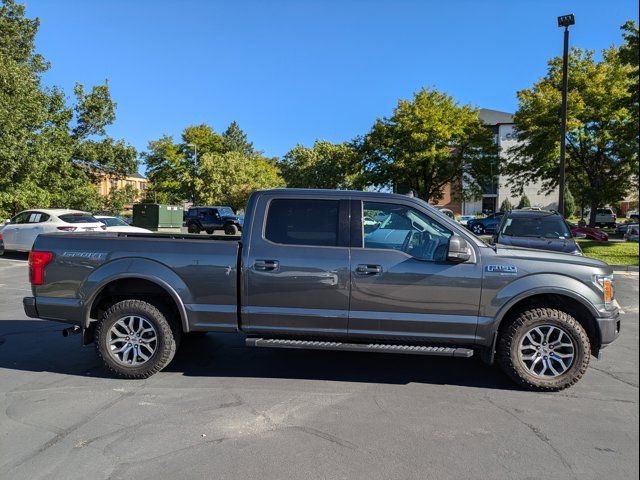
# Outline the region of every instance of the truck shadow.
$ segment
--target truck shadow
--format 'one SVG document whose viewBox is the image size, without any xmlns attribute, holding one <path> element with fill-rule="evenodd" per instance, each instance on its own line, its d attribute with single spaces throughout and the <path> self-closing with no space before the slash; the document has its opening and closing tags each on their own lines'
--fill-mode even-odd
<svg viewBox="0 0 640 480">
<path fill-rule="evenodd" d="M 393 384 L 403 385 L 410 383 L 443 384 L 494 389 L 513 390 L 518 388 L 497 369 L 486 366 L 477 359 L 457 359 L 410 355 L 255 348 L 245 347 L 243 337 L 227 334 L 209 334 L 201 337 L 185 338 L 174 360 L 164 371 L 196 377 L 266 378 Z M 0 320 L 0 368 L 17 371 L 48 372 L 90 378 L 109 378 L 109 374 L 98 361 L 92 346 L 80 347 L 80 336 L 65 338 L 60 334 L 65 325 L 35 320 Z"/>
</svg>

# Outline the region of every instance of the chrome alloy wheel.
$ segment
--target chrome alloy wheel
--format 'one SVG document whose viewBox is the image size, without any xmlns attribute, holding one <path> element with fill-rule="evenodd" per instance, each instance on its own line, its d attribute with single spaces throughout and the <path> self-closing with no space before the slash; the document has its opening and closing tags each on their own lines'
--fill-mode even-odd
<svg viewBox="0 0 640 480">
<path fill-rule="evenodd" d="M 129 366 L 140 365 L 148 361 L 156 351 L 158 339 L 156 330 L 150 321 L 143 317 L 134 315 L 124 317 L 115 322 L 108 332 L 107 340 L 107 349 L 111 355 L 118 363 Z"/>
<path fill-rule="evenodd" d="M 523 337 L 519 346 L 519 357 L 521 362 L 530 373 L 537 377 L 552 378 L 562 375 L 573 365 L 575 353 L 575 345 L 568 333 L 559 327 L 551 325 L 539 325 L 529 330 Z"/>
</svg>

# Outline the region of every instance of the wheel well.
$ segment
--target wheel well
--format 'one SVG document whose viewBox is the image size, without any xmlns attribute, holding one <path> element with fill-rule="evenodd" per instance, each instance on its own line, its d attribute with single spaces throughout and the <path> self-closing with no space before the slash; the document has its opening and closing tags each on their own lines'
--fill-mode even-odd
<svg viewBox="0 0 640 480">
<path fill-rule="evenodd" d="M 166 309 L 168 314 L 172 316 L 176 321 L 176 325 L 182 325 L 182 321 L 180 311 L 176 302 L 167 290 L 161 286 L 149 280 L 137 278 L 126 278 L 113 281 L 103 287 L 92 303 L 89 318 L 94 320 L 99 319 L 106 310 L 113 304 L 126 299 L 134 299 L 145 300 L 157 306 L 160 306 Z"/>
<path fill-rule="evenodd" d="M 511 319 L 523 311 L 533 308 L 538 308 L 543 307 L 561 310 L 569 314 L 577 320 L 585 330 L 591 344 L 591 350 L 593 355 L 597 355 L 601 345 L 599 332 L 595 318 L 587 307 L 579 301 L 569 296 L 558 294 L 538 294 L 520 300 L 509 309 L 504 316 L 500 324 L 498 332 L 498 339 Z"/>
</svg>

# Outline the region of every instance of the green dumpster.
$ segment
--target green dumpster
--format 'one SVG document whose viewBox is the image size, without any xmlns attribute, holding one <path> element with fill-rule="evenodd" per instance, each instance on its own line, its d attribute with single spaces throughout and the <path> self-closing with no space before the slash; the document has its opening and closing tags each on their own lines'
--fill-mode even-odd
<svg viewBox="0 0 640 480">
<path fill-rule="evenodd" d="M 183 220 L 183 211 L 182 207 L 169 205 L 164 205 L 148 203 L 133 204 L 133 225 L 137 227 L 144 228 L 154 231 L 158 231 L 174 229 L 178 229 L 182 226 Z"/>
</svg>

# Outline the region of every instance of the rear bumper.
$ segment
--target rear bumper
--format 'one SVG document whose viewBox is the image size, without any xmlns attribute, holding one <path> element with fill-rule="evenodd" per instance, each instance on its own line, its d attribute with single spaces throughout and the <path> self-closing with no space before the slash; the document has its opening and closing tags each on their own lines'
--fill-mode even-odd
<svg viewBox="0 0 640 480">
<path fill-rule="evenodd" d="M 33 297 L 23 297 L 23 307 L 26 315 L 31 318 L 39 318 L 38 313 L 36 307 L 36 299 Z"/>
<path fill-rule="evenodd" d="M 81 302 L 75 299 L 44 297 L 23 297 L 23 306 L 26 315 L 31 318 L 39 318 L 49 320 L 53 320 L 73 324 L 82 325 L 83 311 Z"/>
</svg>

